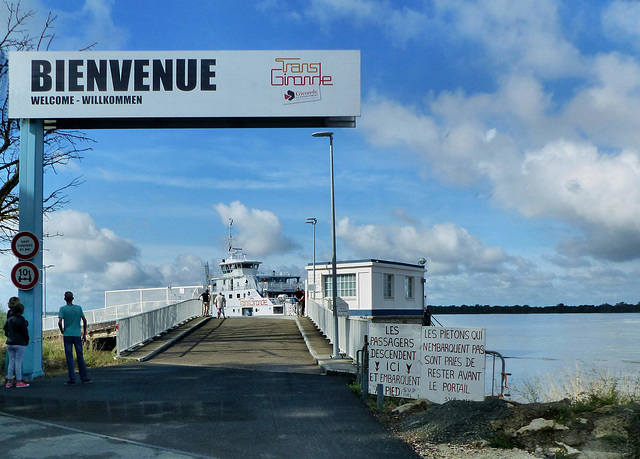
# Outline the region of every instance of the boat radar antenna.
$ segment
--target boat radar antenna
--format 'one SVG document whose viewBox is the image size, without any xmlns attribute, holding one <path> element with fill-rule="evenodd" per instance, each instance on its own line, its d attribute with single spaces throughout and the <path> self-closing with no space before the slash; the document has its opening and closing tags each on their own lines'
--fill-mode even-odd
<svg viewBox="0 0 640 459">
<path fill-rule="evenodd" d="M 229 229 L 228 242 L 228 252 L 230 253 L 235 252 L 242 251 L 242 248 L 233 247 L 233 242 L 232 244 L 233 239 L 232 232 L 233 219 L 229 217 L 228 231 Z"/>
</svg>

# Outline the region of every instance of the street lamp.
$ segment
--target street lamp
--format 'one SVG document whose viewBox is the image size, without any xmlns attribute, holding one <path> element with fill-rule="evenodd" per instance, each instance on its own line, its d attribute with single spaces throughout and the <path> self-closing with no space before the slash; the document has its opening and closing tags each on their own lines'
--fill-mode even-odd
<svg viewBox="0 0 640 459">
<path fill-rule="evenodd" d="M 47 265 L 42 267 L 43 275 L 43 297 L 44 301 L 43 310 L 43 317 L 46 317 L 46 270 L 49 268 L 55 267 L 55 265 Z"/>
<path fill-rule="evenodd" d="M 331 219 L 332 223 L 332 298 L 334 325 L 333 348 L 333 353 L 332 358 L 339 358 L 338 329 L 337 300 L 337 283 L 336 248 L 336 242 L 335 209 L 334 186 L 333 148 L 333 132 L 323 131 L 325 132 L 317 132 L 312 134 L 313 137 L 328 137 L 330 141 L 330 168 L 331 190 L 331 209 L 332 215 Z"/>
<path fill-rule="evenodd" d="M 313 297 L 315 300 L 316 282 L 316 255 L 315 238 L 316 234 L 315 231 L 315 227 L 317 222 L 317 218 L 307 218 L 306 223 L 309 223 L 313 225 L 313 287 Z"/>
</svg>

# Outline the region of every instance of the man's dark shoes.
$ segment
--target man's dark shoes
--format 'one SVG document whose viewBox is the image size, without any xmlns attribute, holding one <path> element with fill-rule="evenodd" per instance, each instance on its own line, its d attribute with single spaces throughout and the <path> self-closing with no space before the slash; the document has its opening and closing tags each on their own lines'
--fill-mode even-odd
<svg viewBox="0 0 640 459">
<path fill-rule="evenodd" d="M 75 381 L 68 380 L 70 381 L 66 381 L 65 384 L 65 385 L 69 386 L 70 385 L 75 385 Z"/>
<path fill-rule="evenodd" d="M 92 379 L 85 379 L 87 380 L 83 380 L 82 383 L 84 384 L 88 384 L 93 382 Z"/>
</svg>

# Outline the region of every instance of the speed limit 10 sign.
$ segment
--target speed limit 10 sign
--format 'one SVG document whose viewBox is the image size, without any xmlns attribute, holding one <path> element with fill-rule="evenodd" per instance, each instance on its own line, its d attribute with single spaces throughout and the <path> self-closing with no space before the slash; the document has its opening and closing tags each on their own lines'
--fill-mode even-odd
<svg viewBox="0 0 640 459">
<path fill-rule="evenodd" d="M 25 290 L 30 290 L 38 283 L 39 277 L 39 271 L 35 264 L 27 261 L 23 261 L 16 264 L 12 270 L 11 275 L 12 282 L 18 289 Z"/>
</svg>

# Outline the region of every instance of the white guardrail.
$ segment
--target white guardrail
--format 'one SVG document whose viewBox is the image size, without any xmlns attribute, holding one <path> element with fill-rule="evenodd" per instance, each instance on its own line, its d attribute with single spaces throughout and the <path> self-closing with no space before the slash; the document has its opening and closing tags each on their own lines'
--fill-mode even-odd
<svg viewBox="0 0 640 459">
<path fill-rule="evenodd" d="M 105 307 L 97 309 L 84 309 L 85 316 L 89 325 L 117 321 L 122 318 L 154 310 L 189 299 L 196 299 L 203 290 L 202 286 L 190 286 L 186 287 L 171 287 L 109 291 L 105 292 Z M 56 330 L 58 326 L 58 316 L 48 316 L 43 318 L 42 331 Z"/>
<path fill-rule="evenodd" d="M 357 317 L 338 317 L 338 343 L 340 352 L 344 353 L 349 357 L 355 360 L 357 352 L 364 346 L 364 337 L 369 334 L 369 327 L 370 319 Z M 334 327 L 333 311 L 329 308 L 311 299 L 307 299 L 306 304 L 307 314 L 325 336 L 332 342 Z"/>
<path fill-rule="evenodd" d="M 196 299 L 191 299 L 175 304 L 166 306 L 161 308 L 124 318 L 118 319 L 117 346 L 117 351 L 119 356 L 124 351 L 142 343 L 171 328 L 178 324 L 202 314 L 202 304 L 200 300 Z"/>
<path fill-rule="evenodd" d="M 153 302 L 137 303 L 98 309 L 86 310 L 83 311 L 87 320 L 88 324 L 106 323 L 108 322 L 117 321 L 122 318 L 132 315 L 154 310 L 167 305 L 166 301 L 155 301 Z M 57 330 L 58 326 L 58 316 L 48 316 L 43 319 L 43 331 Z"/>
</svg>

